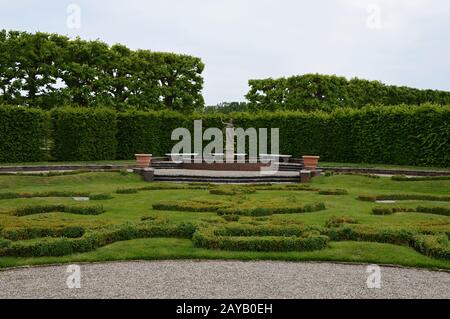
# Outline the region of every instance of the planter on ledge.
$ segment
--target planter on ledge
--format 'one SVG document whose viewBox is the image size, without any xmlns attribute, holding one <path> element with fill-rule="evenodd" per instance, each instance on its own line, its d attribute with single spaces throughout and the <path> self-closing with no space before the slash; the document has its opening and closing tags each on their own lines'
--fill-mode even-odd
<svg viewBox="0 0 450 319">
<path fill-rule="evenodd" d="M 135 154 L 136 160 L 139 167 L 144 168 L 149 167 L 151 163 L 152 154 Z"/>
<path fill-rule="evenodd" d="M 316 170 L 318 165 L 318 162 L 320 158 L 320 156 L 302 156 L 304 165 L 304 168 L 310 170 Z"/>
</svg>

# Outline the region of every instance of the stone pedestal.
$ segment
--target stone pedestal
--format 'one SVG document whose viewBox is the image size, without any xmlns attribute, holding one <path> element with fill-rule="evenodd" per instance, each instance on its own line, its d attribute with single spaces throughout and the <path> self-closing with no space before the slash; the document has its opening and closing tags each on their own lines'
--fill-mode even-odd
<svg viewBox="0 0 450 319">
<path fill-rule="evenodd" d="M 153 182 L 154 180 L 154 169 L 152 168 L 144 168 L 141 173 L 145 182 Z"/>
<path fill-rule="evenodd" d="M 310 181 L 311 179 L 311 171 L 307 170 L 301 170 L 300 173 L 300 182 L 302 183 L 306 183 Z"/>
<path fill-rule="evenodd" d="M 132 170 L 136 173 L 142 176 L 144 181 L 147 182 L 154 182 L 154 169 L 152 168 L 139 168 Z"/>
<path fill-rule="evenodd" d="M 311 170 L 311 177 L 316 177 L 321 175 L 323 171 L 324 170 L 319 170 L 315 169 L 317 170 Z"/>
</svg>

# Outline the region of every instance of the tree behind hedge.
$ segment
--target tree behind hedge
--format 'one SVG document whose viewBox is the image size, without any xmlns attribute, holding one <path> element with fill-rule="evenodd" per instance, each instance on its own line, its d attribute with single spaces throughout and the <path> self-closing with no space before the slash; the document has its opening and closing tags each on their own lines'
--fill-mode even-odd
<svg viewBox="0 0 450 319">
<path fill-rule="evenodd" d="M 200 59 L 192 56 L 141 50 L 134 51 L 121 44 L 110 46 L 100 41 L 86 41 L 78 38 L 73 40 L 57 34 L 37 33 L 33 34 L 25 32 L 1 30 L 0 35 L 0 104 L 13 104 L 38 107 L 46 109 L 67 105 L 90 107 L 95 106 L 108 106 L 120 110 L 132 108 L 145 110 L 152 109 L 166 109 L 189 112 L 195 109 L 200 109 L 205 105 L 201 92 L 203 84 L 202 72 L 205 66 Z"/>
<path fill-rule="evenodd" d="M 355 78 L 348 80 L 343 77 L 314 74 L 307 74 L 288 78 L 253 80 L 249 80 L 250 90 L 246 96 L 249 101 L 249 108 L 254 111 L 298 110 L 307 111 L 320 110 L 329 111 L 339 108 L 346 107 L 359 108 L 369 105 L 398 105 L 402 104 L 413 105 L 418 105 L 429 103 L 444 105 L 450 104 L 450 92 L 431 90 L 422 90 L 401 86 L 389 86 L 377 81 L 371 81 Z"/>
</svg>

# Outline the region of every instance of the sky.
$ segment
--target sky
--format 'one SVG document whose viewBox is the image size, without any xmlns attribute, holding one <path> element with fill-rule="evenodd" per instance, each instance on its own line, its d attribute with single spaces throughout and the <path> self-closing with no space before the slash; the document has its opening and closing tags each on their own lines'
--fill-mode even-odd
<svg viewBox="0 0 450 319">
<path fill-rule="evenodd" d="M 272 78 L 310 73 L 332 74 L 376 80 L 391 84 L 450 91 L 450 1 L 442 0 L 317 0 L 313 1 L 291 0 L 74 0 L 0 0 L 0 29 L 53 32 L 89 40 L 99 39 L 110 44 L 121 43 L 133 49 L 145 49 L 189 54 L 200 57 L 206 65 L 203 75 L 205 80 L 203 93 L 208 106 L 225 101 L 243 101 L 248 90 L 248 79 Z"/>
</svg>

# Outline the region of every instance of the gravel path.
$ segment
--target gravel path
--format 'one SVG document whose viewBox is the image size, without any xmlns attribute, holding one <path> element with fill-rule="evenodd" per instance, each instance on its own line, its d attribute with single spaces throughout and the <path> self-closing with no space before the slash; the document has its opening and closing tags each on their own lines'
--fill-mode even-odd
<svg viewBox="0 0 450 319">
<path fill-rule="evenodd" d="M 381 289 L 368 289 L 366 282 L 369 275 L 366 271 L 367 266 L 324 263 L 257 262 L 215 261 L 153 261 L 151 262 L 124 262 L 81 265 L 81 289 L 68 289 L 66 282 L 68 275 L 66 266 L 56 266 L 12 269 L 0 272 L 0 298 L 446 298 L 450 298 L 450 273 L 388 267 L 381 267 Z"/>
</svg>

